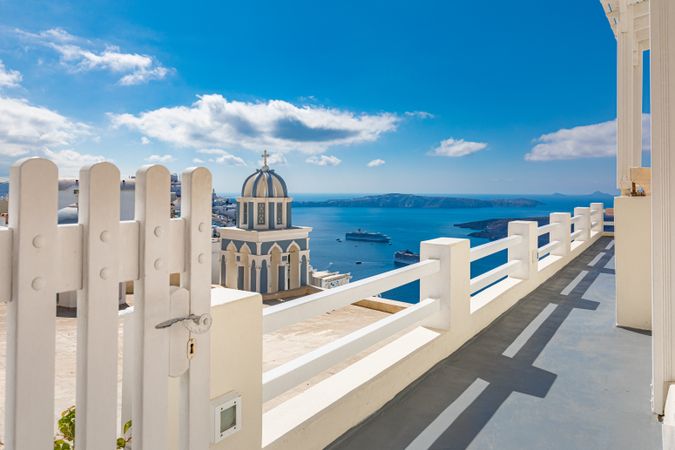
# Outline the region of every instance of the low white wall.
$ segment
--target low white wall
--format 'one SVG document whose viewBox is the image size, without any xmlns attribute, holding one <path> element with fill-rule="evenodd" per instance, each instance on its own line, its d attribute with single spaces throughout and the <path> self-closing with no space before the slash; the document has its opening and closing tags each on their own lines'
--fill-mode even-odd
<svg viewBox="0 0 675 450">
<path fill-rule="evenodd" d="M 468 242 L 465 248 L 454 240 L 439 240 L 427 241 L 436 245 L 456 246 L 458 250 L 454 254 L 466 259 L 466 271 L 457 270 L 457 261 L 444 289 L 454 294 L 450 304 L 452 326 L 447 330 L 418 327 L 345 369 L 264 414 L 262 444 L 265 450 L 287 450 L 323 448 L 383 406 L 403 389 L 443 359 L 450 355 L 519 301 L 575 258 L 602 236 L 601 232 L 593 231 L 587 241 L 572 242 L 571 251 L 565 256 L 549 256 L 538 262 L 527 280 L 509 278 L 470 298 L 468 291 Z"/>
<path fill-rule="evenodd" d="M 212 292 L 211 312 L 213 319 L 211 330 L 211 400 L 231 392 L 241 395 L 242 421 L 240 430 L 217 444 L 211 445 L 210 449 L 227 450 L 257 449 L 261 443 L 262 387 L 261 381 L 262 367 L 262 299 L 260 294 L 216 287 Z"/>
</svg>

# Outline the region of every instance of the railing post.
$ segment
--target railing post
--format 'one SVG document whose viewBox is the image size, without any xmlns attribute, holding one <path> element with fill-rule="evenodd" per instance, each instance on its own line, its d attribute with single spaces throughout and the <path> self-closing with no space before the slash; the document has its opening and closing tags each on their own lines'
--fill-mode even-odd
<svg viewBox="0 0 675 450">
<path fill-rule="evenodd" d="M 445 238 L 439 238 L 431 240 L 422 241 L 420 260 L 435 259 L 440 260 L 440 269 L 438 273 L 420 279 L 420 299 L 432 298 L 441 300 L 440 310 L 439 314 L 426 320 L 423 325 L 435 328 L 449 329 L 460 333 L 469 326 L 470 308 L 470 243 L 468 239 Z"/>
<path fill-rule="evenodd" d="M 555 223 L 559 225 L 553 228 L 549 234 L 551 242 L 556 241 L 561 243 L 553 249 L 552 248 L 551 255 L 566 257 L 569 253 L 571 248 L 571 213 L 550 213 L 550 223 Z"/>
<path fill-rule="evenodd" d="M 581 220 L 575 223 L 575 231 L 582 230 L 581 235 L 577 238 L 581 241 L 588 241 L 590 238 L 591 221 L 590 208 L 588 207 L 574 207 L 574 215 L 577 216 L 577 215 L 581 216 Z"/>
<path fill-rule="evenodd" d="M 119 292 L 118 260 L 120 209 L 120 172 L 112 163 L 102 162 L 84 168 L 80 171 L 79 222 L 82 231 L 83 252 L 82 289 L 77 292 L 77 333 L 76 440 L 79 448 L 106 448 L 116 439 L 117 392 L 118 316 Z"/>
<path fill-rule="evenodd" d="M 508 262 L 516 260 L 521 262 L 518 268 L 512 273 L 511 277 L 519 279 L 527 280 L 537 271 L 538 253 L 538 243 L 537 222 L 531 221 L 512 221 L 508 223 L 508 236 L 520 236 L 523 240 L 516 245 L 508 248 Z"/>
<path fill-rule="evenodd" d="M 604 204 L 600 202 L 590 203 L 591 218 L 591 222 L 595 221 L 597 222 L 595 226 L 591 226 L 591 230 L 602 233 L 604 230 Z M 593 214 L 597 217 L 594 219 Z"/>
<path fill-rule="evenodd" d="M 58 248 L 57 227 L 58 173 L 55 164 L 45 159 L 33 158 L 16 162 L 10 170 L 9 226 L 13 231 L 12 260 L 12 296 L 7 308 L 7 345 L 5 427 L 5 449 L 45 449 L 53 447 L 55 374 L 56 266 Z"/>
</svg>

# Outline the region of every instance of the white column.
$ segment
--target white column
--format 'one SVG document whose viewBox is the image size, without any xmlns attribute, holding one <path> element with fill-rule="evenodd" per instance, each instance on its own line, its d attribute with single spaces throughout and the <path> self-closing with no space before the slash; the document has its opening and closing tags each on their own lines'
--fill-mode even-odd
<svg viewBox="0 0 675 450">
<path fill-rule="evenodd" d="M 617 186 L 623 194 L 627 194 L 631 190 L 630 175 L 630 167 L 641 167 L 641 138 L 642 84 L 642 53 L 637 46 L 634 32 L 632 6 L 628 6 L 628 0 L 621 0 L 617 40 Z"/>
<path fill-rule="evenodd" d="M 675 241 L 673 235 L 675 228 L 675 208 L 672 203 L 675 198 L 675 114 L 675 4 L 670 0 L 651 0 L 650 11 L 651 55 L 651 93 L 652 209 L 652 242 L 653 274 L 652 278 L 653 364 L 653 412 L 663 414 L 668 383 L 675 380 Z"/>
</svg>

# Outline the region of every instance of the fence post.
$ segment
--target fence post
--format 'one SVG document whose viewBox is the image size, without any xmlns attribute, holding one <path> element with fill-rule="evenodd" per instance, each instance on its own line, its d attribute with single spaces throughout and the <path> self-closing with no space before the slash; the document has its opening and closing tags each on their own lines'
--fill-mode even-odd
<svg viewBox="0 0 675 450">
<path fill-rule="evenodd" d="M 186 256 L 186 272 L 181 275 L 181 286 L 190 292 L 190 313 L 199 315 L 211 312 L 211 257 L 212 253 L 211 236 L 211 174 L 206 168 L 192 168 L 183 172 L 181 181 L 182 191 L 181 217 L 185 220 Z M 187 444 L 186 449 L 195 450 L 205 450 L 209 449 L 211 424 L 209 411 L 210 403 L 210 332 L 190 335 L 195 341 L 196 351 L 189 364 L 189 370 L 182 376 L 187 377 L 186 387 L 187 391 L 187 435 L 183 441 Z"/>
<path fill-rule="evenodd" d="M 571 213 L 550 213 L 550 223 L 555 223 L 559 225 L 553 228 L 549 234 L 550 238 L 550 241 L 557 241 L 561 243 L 558 246 L 551 250 L 551 255 L 566 257 L 570 253 L 571 245 Z"/>
<path fill-rule="evenodd" d="M 168 269 L 170 204 L 170 181 L 168 169 L 158 165 L 139 168 L 136 178 L 135 203 L 135 216 L 139 224 L 139 266 L 140 278 L 134 282 L 134 312 L 132 316 L 134 325 L 133 337 L 135 346 L 132 416 L 133 423 L 132 435 L 134 450 L 169 449 L 167 424 L 168 418 L 168 391 L 169 339 L 166 330 L 157 330 L 155 325 L 170 318 L 170 282 Z"/>
<path fill-rule="evenodd" d="M 6 372 L 5 445 L 7 449 L 45 449 L 53 447 L 55 374 L 56 263 L 58 248 L 57 233 L 58 173 L 56 165 L 50 161 L 38 158 L 29 158 L 15 163 L 10 170 L 9 226 L 13 231 L 12 260 L 12 296 L 7 308 L 7 361 Z"/>
<path fill-rule="evenodd" d="M 470 310 L 470 243 L 468 239 L 446 238 L 439 238 L 421 242 L 420 260 L 435 259 L 440 260 L 440 271 L 436 274 L 420 279 L 420 300 L 428 298 L 440 299 L 441 304 L 439 314 L 424 322 L 425 326 L 444 329 L 448 329 L 461 334 L 469 328 Z"/>
<path fill-rule="evenodd" d="M 590 203 L 591 219 L 592 223 L 596 221 L 596 225 L 591 227 L 592 230 L 598 232 L 602 233 L 604 230 L 604 204 L 600 202 Z"/>
<path fill-rule="evenodd" d="M 523 240 L 516 245 L 508 248 L 508 262 L 517 260 L 521 262 L 517 269 L 511 274 L 512 277 L 525 280 L 529 279 L 538 269 L 538 243 L 537 222 L 531 221 L 512 221 L 508 223 L 508 236 L 520 236 Z"/>
<path fill-rule="evenodd" d="M 581 219 L 575 223 L 575 231 L 582 230 L 581 235 L 577 238 L 581 241 L 589 241 L 590 237 L 591 219 L 590 212 L 590 207 L 574 207 L 574 216 L 580 215 Z"/>
<path fill-rule="evenodd" d="M 76 443 L 83 448 L 106 448 L 116 437 L 117 398 L 118 308 L 119 287 L 118 282 L 118 258 L 120 210 L 120 171 L 111 163 L 103 162 L 83 168 L 80 172 L 80 188 L 78 221 L 82 230 L 83 263 L 82 278 L 82 289 L 77 292 L 77 316 Z"/>
</svg>

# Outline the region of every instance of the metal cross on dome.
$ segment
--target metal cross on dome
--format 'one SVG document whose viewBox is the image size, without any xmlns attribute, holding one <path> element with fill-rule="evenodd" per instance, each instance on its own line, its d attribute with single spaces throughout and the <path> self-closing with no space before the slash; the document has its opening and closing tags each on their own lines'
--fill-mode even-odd
<svg viewBox="0 0 675 450">
<path fill-rule="evenodd" d="M 263 159 L 263 166 L 264 168 L 268 167 L 268 158 L 270 155 L 266 149 L 265 149 L 262 155 Z"/>
</svg>

